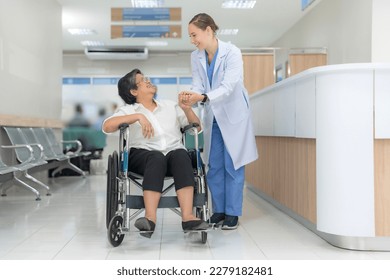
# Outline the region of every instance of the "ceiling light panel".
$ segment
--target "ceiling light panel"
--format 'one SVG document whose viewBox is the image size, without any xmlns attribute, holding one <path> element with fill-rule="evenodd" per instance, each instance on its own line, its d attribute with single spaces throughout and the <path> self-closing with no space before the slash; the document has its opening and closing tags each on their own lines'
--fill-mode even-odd
<svg viewBox="0 0 390 280">
<path fill-rule="evenodd" d="M 222 4 L 222 8 L 233 9 L 251 9 L 255 7 L 256 1 L 254 0 L 224 0 Z"/>
<path fill-rule="evenodd" d="M 69 28 L 68 31 L 70 34 L 75 35 L 93 35 L 98 33 L 94 30 L 86 28 Z"/>
<path fill-rule="evenodd" d="M 88 46 L 104 46 L 104 43 L 100 41 L 91 41 L 85 40 L 87 41 L 81 41 L 81 43 L 82 45 L 87 47 Z"/>
<path fill-rule="evenodd" d="M 153 8 L 162 7 L 164 4 L 164 0 L 132 0 L 131 2 L 133 7 L 142 8 Z"/>
<path fill-rule="evenodd" d="M 237 29 L 223 29 L 217 32 L 219 36 L 220 35 L 237 35 L 239 30 Z"/>
<path fill-rule="evenodd" d="M 153 47 L 157 47 L 168 46 L 168 42 L 166 41 L 148 41 L 144 44 L 146 44 L 146 46 Z"/>
</svg>

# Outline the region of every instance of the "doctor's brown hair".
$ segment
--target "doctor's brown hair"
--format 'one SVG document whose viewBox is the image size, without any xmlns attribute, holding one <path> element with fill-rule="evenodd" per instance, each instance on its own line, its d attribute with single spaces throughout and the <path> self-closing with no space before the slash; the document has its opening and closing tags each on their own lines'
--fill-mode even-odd
<svg viewBox="0 0 390 280">
<path fill-rule="evenodd" d="M 199 13 L 193 17 L 189 23 L 189 24 L 193 24 L 200 29 L 204 31 L 209 25 L 215 34 L 219 28 L 214 21 L 212 17 L 205 13 Z"/>
</svg>

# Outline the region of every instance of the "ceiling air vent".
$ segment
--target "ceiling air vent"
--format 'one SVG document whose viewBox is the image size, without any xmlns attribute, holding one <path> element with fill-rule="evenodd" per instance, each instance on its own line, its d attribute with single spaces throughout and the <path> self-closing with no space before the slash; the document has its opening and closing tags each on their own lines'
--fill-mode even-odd
<svg viewBox="0 0 390 280">
<path fill-rule="evenodd" d="M 85 49 L 85 53 L 88 58 L 92 60 L 144 60 L 148 58 L 148 49 L 145 47 L 87 47 Z"/>
</svg>

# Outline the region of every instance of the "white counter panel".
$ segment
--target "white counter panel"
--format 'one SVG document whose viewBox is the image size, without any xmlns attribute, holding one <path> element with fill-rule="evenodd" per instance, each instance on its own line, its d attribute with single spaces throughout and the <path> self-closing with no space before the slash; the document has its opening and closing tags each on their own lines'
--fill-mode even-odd
<svg viewBox="0 0 390 280">
<path fill-rule="evenodd" d="M 315 121 L 316 123 L 316 92 L 316 84 L 314 75 L 304 79 L 298 80 L 295 85 L 296 107 L 296 137 L 301 138 L 316 138 L 315 128 L 316 129 Z"/>
<path fill-rule="evenodd" d="M 258 135 L 260 131 L 260 105 L 259 103 L 261 102 L 260 98 L 256 99 L 251 100 L 250 104 L 251 106 L 251 113 L 254 130 L 255 135 Z"/>
<path fill-rule="evenodd" d="M 255 100 L 251 101 L 252 107 L 252 112 L 254 124 L 254 129 L 255 135 L 268 136 L 274 136 L 274 96 L 272 92 L 262 94 L 261 98 L 253 99 Z"/>
<path fill-rule="evenodd" d="M 295 88 L 292 86 L 285 86 L 281 87 L 274 91 L 273 96 L 274 94 L 274 131 L 275 135 L 286 137 L 295 137 Z"/>
<path fill-rule="evenodd" d="M 390 69 L 376 69 L 375 72 L 375 139 L 390 139 Z"/>
<path fill-rule="evenodd" d="M 374 199 L 373 135 L 374 131 L 373 108 L 373 70 L 350 70 L 325 73 L 318 73 L 316 81 L 316 134 L 317 194 L 317 229 L 327 233 L 345 236 L 375 236 Z"/>
</svg>

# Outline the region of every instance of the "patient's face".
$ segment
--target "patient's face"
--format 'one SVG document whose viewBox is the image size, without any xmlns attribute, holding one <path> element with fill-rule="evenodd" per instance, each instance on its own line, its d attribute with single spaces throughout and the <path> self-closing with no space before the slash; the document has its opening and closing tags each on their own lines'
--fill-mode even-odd
<svg viewBox="0 0 390 280">
<path fill-rule="evenodd" d="M 137 74 L 136 77 L 136 82 L 138 89 L 138 91 L 144 92 L 148 92 L 153 94 L 154 95 L 157 91 L 157 87 L 151 83 L 150 79 L 147 77 L 141 74 Z"/>
</svg>

